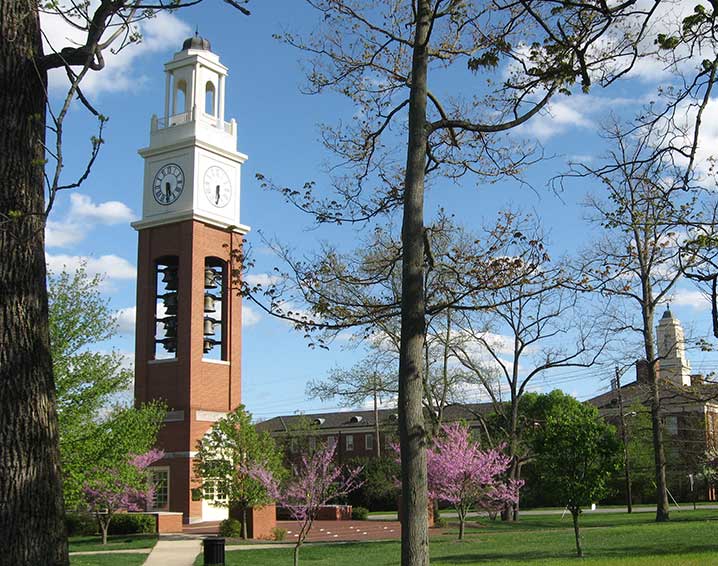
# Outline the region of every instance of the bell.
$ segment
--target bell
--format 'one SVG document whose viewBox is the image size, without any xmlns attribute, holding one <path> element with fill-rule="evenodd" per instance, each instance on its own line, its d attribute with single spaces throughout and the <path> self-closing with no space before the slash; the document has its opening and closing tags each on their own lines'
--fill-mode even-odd
<svg viewBox="0 0 718 566">
<path fill-rule="evenodd" d="M 207 317 L 204 320 L 204 333 L 203 331 L 204 336 L 213 336 L 215 332 L 213 327 L 219 322 L 211 318 Z"/>
<path fill-rule="evenodd" d="M 177 267 L 171 266 L 163 269 L 163 277 L 162 282 L 165 283 L 165 289 L 169 291 L 176 291 L 178 288 L 178 272 Z"/>
<path fill-rule="evenodd" d="M 206 289 L 213 289 L 217 287 L 217 281 L 219 274 L 210 267 L 205 267 L 205 283 L 204 285 Z"/>
<path fill-rule="evenodd" d="M 212 313 L 216 312 L 215 303 L 219 298 L 207 292 L 204 296 L 204 313 Z"/>
<path fill-rule="evenodd" d="M 220 344 L 220 342 L 216 340 L 209 338 L 205 338 L 204 341 L 203 345 L 203 349 L 204 353 L 208 353 L 212 350 L 215 345 Z"/>
<path fill-rule="evenodd" d="M 162 298 L 165 309 L 165 313 L 168 315 L 177 315 L 177 292 L 172 292 L 159 296 Z"/>
<path fill-rule="evenodd" d="M 168 338 L 176 338 L 177 336 L 177 326 L 175 321 L 175 324 L 169 326 L 165 325 L 165 337 Z"/>
<path fill-rule="evenodd" d="M 166 338 L 155 341 L 158 343 L 161 343 L 167 352 L 172 353 L 176 352 L 177 343 L 176 338 Z"/>
</svg>

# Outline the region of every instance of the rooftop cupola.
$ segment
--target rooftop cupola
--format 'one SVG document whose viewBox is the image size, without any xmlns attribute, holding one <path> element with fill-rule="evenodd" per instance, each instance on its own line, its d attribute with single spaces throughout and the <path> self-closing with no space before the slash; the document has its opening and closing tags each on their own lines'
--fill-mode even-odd
<svg viewBox="0 0 718 566">
<path fill-rule="evenodd" d="M 677 385 L 689 386 L 691 382 L 690 377 L 691 368 L 686 356 L 684 331 L 679 320 L 674 317 L 668 306 L 656 327 L 656 334 L 659 359 L 659 373 L 660 377 Z"/>
<path fill-rule="evenodd" d="M 182 47 L 165 66 L 165 90 L 164 111 L 162 117 L 152 116 L 150 147 L 171 143 L 176 143 L 178 139 L 194 137 L 200 140 L 216 145 L 236 147 L 236 121 L 225 122 L 225 84 L 228 70 L 220 61 L 219 56 L 211 51 L 211 46 L 208 40 L 196 33 L 183 42 Z"/>
</svg>

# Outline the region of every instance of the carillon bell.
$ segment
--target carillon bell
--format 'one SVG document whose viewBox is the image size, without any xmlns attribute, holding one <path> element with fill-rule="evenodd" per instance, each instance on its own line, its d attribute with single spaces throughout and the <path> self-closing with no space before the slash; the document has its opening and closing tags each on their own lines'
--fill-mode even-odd
<svg viewBox="0 0 718 566">
<path fill-rule="evenodd" d="M 217 288 L 217 281 L 220 275 L 216 271 L 209 267 L 205 267 L 205 280 L 204 287 L 207 289 L 212 289 Z"/>
<path fill-rule="evenodd" d="M 204 313 L 212 313 L 216 312 L 215 302 L 219 300 L 219 298 L 209 293 L 205 293 L 204 298 Z"/>
<path fill-rule="evenodd" d="M 175 317 L 171 317 L 162 321 L 164 325 L 165 331 L 165 338 L 177 338 L 177 320 Z"/>
<path fill-rule="evenodd" d="M 176 352 L 177 346 L 177 342 L 176 338 L 163 338 L 165 339 L 156 340 L 157 343 L 161 343 L 167 352 L 172 353 Z"/>
<path fill-rule="evenodd" d="M 204 319 L 204 336 L 213 336 L 215 333 L 214 326 L 220 322 L 216 320 L 208 317 Z"/>
<path fill-rule="evenodd" d="M 165 309 L 165 313 L 169 315 L 176 315 L 178 303 L 177 298 L 177 292 L 172 292 L 159 296 L 162 298 Z"/>
<path fill-rule="evenodd" d="M 171 291 L 176 291 L 178 288 L 178 272 L 177 267 L 171 266 L 163 269 L 163 276 L 162 281 L 165 285 L 166 290 Z"/>
<path fill-rule="evenodd" d="M 204 353 L 208 353 L 212 350 L 214 346 L 220 344 L 220 342 L 216 340 L 209 338 L 205 338 L 204 341 L 203 349 Z"/>
</svg>

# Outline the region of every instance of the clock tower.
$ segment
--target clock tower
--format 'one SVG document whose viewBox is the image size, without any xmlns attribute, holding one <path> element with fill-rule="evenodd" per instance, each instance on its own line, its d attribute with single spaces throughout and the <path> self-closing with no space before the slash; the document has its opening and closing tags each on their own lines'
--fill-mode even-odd
<svg viewBox="0 0 718 566">
<path fill-rule="evenodd" d="M 139 232 L 135 367 L 135 404 L 159 400 L 166 403 L 168 412 L 158 438 L 158 445 L 166 455 L 152 470 L 157 487 L 153 506 L 159 510 L 182 512 L 185 523 L 226 518 L 226 510 L 211 504 L 221 494 L 198 492 L 193 476 L 193 459 L 197 442 L 215 422 L 241 403 L 241 298 L 231 289 L 237 267 L 232 260 L 249 228 L 240 224 L 240 169 L 247 156 L 236 151 L 237 137 L 236 120 L 224 121 L 226 70 L 206 40 L 196 35 L 186 40 L 181 49 L 165 66 L 165 95 L 163 116 L 152 116 L 149 146 L 138 151 L 144 159 L 143 217 L 132 225 Z"/>
</svg>

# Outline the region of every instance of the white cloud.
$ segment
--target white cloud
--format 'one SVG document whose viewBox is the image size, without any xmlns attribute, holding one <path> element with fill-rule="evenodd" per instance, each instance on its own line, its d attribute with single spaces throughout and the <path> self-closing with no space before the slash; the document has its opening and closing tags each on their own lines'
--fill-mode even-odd
<svg viewBox="0 0 718 566">
<path fill-rule="evenodd" d="M 245 278 L 246 283 L 251 286 L 260 285 L 265 288 L 280 281 L 282 277 L 266 273 L 259 273 L 257 274 L 248 274 Z"/>
<path fill-rule="evenodd" d="M 122 308 L 118 311 L 116 319 L 118 324 L 118 332 L 121 334 L 134 334 L 135 330 L 136 310 L 136 306 Z"/>
<path fill-rule="evenodd" d="M 522 135 L 529 135 L 543 141 L 567 131 L 578 129 L 596 129 L 596 123 L 593 117 L 608 108 L 614 108 L 640 102 L 640 99 L 615 98 L 603 97 L 587 94 L 579 94 L 567 97 L 557 97 L 549 104 L 545 110 L 517 130 Z"/>
<path fill-rule="evenodd" d="M 258 312 L 248 305 L 244 304 L 242 306 L 242 326 L 247 327 L 252 326 L 256 324 L 260 321 L 262 317 Z"/>
<path fill-rule="evenodd" d="M 693 290 L 683 289 L 675 292 L 671 299 L 670 304 L 678 306 L 687 306 L 692 308 L 695 310 L 705 310 L 710 308 L 710 302 L 707 296 L 702 292 L 698 290 Z"/>
<path fill-rule="evenodd" d="M 68 247 L 83 240 L 92 227 L 96 225 L 111 225 L 130 222 L 136 218 L 131 209 L 125 204 L 119 201 L 110 201 L 95 203 L 90 196 L 79 193 L 71 193 L 70 198 L 70 208 L 62 220 L 49 220 L 46 229 L 46 247 Z"/>
<path fill-rule="evenodd" d="M 137 59 L 151 53 L 171 50 L 180 51 L 182 40 L 191 35 L 191 28 L 176 16 L 166 11 L 161 11 L 153 18 L 140 22 L 137 26 L 142 36 L 141 42 L 127 47 L 115 54 L 108 48 L 103 53 L 105 60 L 105 68 L 98 72 L 89 71 L 81 84 L 84 94 L 95 95 L 102 92 L 117 92 L 135 90 L 143 85 L 147 81 L 147 77 L 137 73 Z M 84 34 L 70 26 L 60 17 L 43 13 L 41 17 L 43 31 L 46 35 L 45 42 L 45 52 L 51 52 L 51 47 L 60 52 L 62 48 L 82 43 Z M 59 68 L 50 72 L 50 86 L 52 90 L 60 91 L 67 86 L 67 78 L 65 72 Z"/>
<path fill-rule="evenodd" d="M 98 274 L 104 275 L 110 280 L 114 279 L 129 280 L 136 278 L 136 267 L 123 258 L 112 254 L 97 257 L 60 254 L 56 255 L 46 254 L 46 258 L 48 269 L 55 273 L 59 273 L 65 270 L 71 272 L 76 271 L 84 262 L 88 273 L 91 277 Z"/>
<path fill-rule="evenodd" d="M 131 209 L 126 205 L 119 201 L 107 201 L 99 204 L 95 204 L 90 196 L 79 193 L 72 193 L 70 196 L 71 204 L 70 215 L 74 217 L 84 218 L 100 224 L 105 224 L 109 225 L 132 221 L 136 218 Z"/>
<path fill-rule="evenodd" d="M 84 239 L 86 231 L 82 226 L 74 222 L 62 221 L 48 220 L 45 231 L 46 247 L 66 247 L 77 243 Z"/>
</svg>

